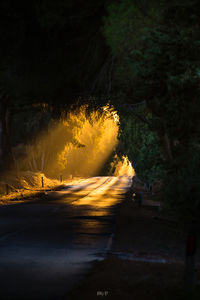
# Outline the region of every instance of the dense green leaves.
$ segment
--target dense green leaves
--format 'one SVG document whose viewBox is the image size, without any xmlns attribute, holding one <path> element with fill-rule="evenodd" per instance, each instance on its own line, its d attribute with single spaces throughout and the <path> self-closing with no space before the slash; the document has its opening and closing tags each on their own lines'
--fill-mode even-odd
<svg viewBox="0 0 200 300">
<path fill-rule="evenodd" d="M 199 218 L 200 204 L 200 188 L 199 190 L 200 175 L 199 168 L 200 164 L 200 160 L 199 145 L 195 147 L 191 147 L 190 151 L 184 155 L 177 157 L 173 165 L 168 166 L 168 171 L 165 176 L 163 192 L 162 193 L 162 197 L 164 200 L 164 207 L 171 210 L 175 213 L 182 218 L 182 217 L 193 218 Z"/>
<path fill-rule="evenodd" d="M 149 124 L 138 125 L 138 121 L 130 127 L 127 121 L 130 117 L 125 117 L 125 125 L 121 124 L 123 132 L 122 139 L 132 160 L 136 167 L 136 171 L 144 178 L 158 166 L 159 156 L 158 145 L 161 152 L 163 170 L 160 174 L 165 174 L 164 183 L 165 198 L 170 207 L 186 215 L 186 211 L 190 208 L 194 213 L 198 199 L 199 169 L 199 148 L 200 126 L 199 122 L 200 108 L 200 88 L 199 81 L 200 59 L 199 55 L 200 51 L 199 17 L 200 11 L 198 1 L 162 1 L 158 7 L 152 0 L 146 7 L 146 15 L 143 9 L 137 7 L 138 1 L 125 1 L 120 1 L 110 6 L 108 15 L 104 21 L 105 36 L 116 60 L 114 72 L 113 94 L 121 93 L 121 103 L 127 102 L 134 106 L 136 102 L 146 101 L 146 110 L 152 116 Z M 188 200 L 191 192 L 194 200 Z M 140 114 L 139 119 L 143 120 Z"/>
<path fill-rule="evenodd" d="M 162 170 L 161 157 L 160 149 L 158 144 L 158 140 L 156 134 L 152 131 L 149 130 L 148 125 L 142 122 L 136 118 L 133 114 L 129 114 L 129 117 L 121 115 L 121 125 L 120 140 L 123 145 L 121 150 L 121 154 L 126 154 L 133 163 L 133 165 L 138 176 L 142 179 L 151 183 L 155 180 L 160 178 Z M 147 120 L 151 122 L 152 117 L 148 115 Z"/>
</svg>

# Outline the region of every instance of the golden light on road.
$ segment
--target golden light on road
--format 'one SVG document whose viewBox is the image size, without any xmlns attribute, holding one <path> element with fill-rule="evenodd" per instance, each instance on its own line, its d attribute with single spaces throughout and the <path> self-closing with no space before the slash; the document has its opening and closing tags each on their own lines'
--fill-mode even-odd
<svg viewBox="0 0 200 300">
<path fill-rule="evenodd" d="M 83 205 L 92 206 L 96 208 L 97 209 L 101 209 L 99 212 L 99 215 L 104 214 L 104 210 L 101 210 L 109 206 L 109 207 L 116 204 L 117 203 L 123 198 L 124 192 L 124 187 L 126 186 L 130 186 L 131 184 L 131 177 L 129 176 L 123 176 L 119 177 L 112 176 L 108 177 L 102 177 L 101 180 L 101 184 L 95 188 L 94 185 L 91 190 L 90 192 L 88 189 L 88 193 L 83 197 L 80 197 L 85 194 L 84 190 L 76 193 L 76 199 L 71 203 L 74 205 L 79 205 L 79 206 Z M 98 214 L 97 213 L 97 211 L 89 210 L 88 215 Z M 99 178 L 97 181 L 98 182 Z"/>
</svg>

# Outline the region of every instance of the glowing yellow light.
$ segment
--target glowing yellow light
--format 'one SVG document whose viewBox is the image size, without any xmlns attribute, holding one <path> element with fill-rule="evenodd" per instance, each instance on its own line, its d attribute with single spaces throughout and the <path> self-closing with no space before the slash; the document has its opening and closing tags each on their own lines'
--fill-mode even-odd
<svg viewBox="0 0 200 300">
<path fill-rule="evenodd" d="M 116 110 L 110 105 L 106 105 L 101 109 L 97 111 L 87 112 L 87 106 L 83 106 L 75 111 L 71 111 L 58 122 L 51 127 L 48 131 L 37 138 L 34 144 L 30 145 L 24 145 L 24 149 L 17 149 L 21 152 L 27 152 L 23 159 L 19 160 L 15 160 L 19 171 L 23 170 L 44 173 L 47 177 L 60 178 L 61 173 L 65 179 L 72 176 L 89 177 L 99 175 L 99 171 L 114 150 L 118 142 L 119 118 Z M 132 176 L 134 175 L 134 170 L 130 162 L 127 157 L 123 156 L 120 162 L 118 158 L 118 163 L 115 167 L 115 171 L 114 175 L 119 176 L 125 175 Z"/>
<path fill-rule="evenodd" d="M 117 113 L 114 113 L 113 115 L 114 121 L 118 123 L 119 121 L 119 117 Z"/>
<path fill-rule="evenodd" d="M 119 123 L 119 117 L 116 110 L 115 111 L 112 105 L 111 107 L 108 103 L 107 105 L 103 107 L 103 109 L 106 113 L 107 118 L 108 117 L 110 117 L 115 121 L 113 122 Z"/>
<path fill-rule="evenodd" d="M 118 126 L 119 118 L 116 111 L 108 105 L 102 109 L 88 113 L 87 110 L 87 106 L 83 106 L 75 111 L 71 111 L 65 116 L 47 132 L 36 139 L 35 143 L 31 145 L 25 146 L 26 157 L 21 161 L 17 160 L 18 165 L 18 169 L 24 169 L 33 171 L 42 172 L 49 177 L 55 177 L 59 178 L 61 173 L 65 178 L 71 175 L 76 176 L 89 177 L 97 174 L 111 154 L 118 143 Z"/>
<path fill-rule="evenodd" d="M 129 176 L 133 176 L 135 175 L 135 171 L 133 167 L 132 166 L 132 165 L 127 156 L 122 156 L 122 159 L 116 163 L 114 175 L 117 176 L 121 176 L 125 175 Z"/>
</svg>

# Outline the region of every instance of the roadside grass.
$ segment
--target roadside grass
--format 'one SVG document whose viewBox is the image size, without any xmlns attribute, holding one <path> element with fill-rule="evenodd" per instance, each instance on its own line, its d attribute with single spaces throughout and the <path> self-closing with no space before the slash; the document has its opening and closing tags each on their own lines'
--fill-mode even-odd
<svg viewBox="0 0 200 300">
<path fill-rule="evenodd" d="M 46 177 L 43 173 L 37 172 L 25 171 L 27 172 L 9 173 L 5 174 L 1 176 L 0 181 L 0 205 L 19 203 L 26 201 L 26 200 L 35 199 L 39 197 L 44 196 L 47 191 L 53 190 L 65 184 L 69 184 L 72 180 L 66 180 L 61 183 L 59 180 Z M 43 187 L 42 184 L 42 177 L 43 179 Z"/>
</svg>

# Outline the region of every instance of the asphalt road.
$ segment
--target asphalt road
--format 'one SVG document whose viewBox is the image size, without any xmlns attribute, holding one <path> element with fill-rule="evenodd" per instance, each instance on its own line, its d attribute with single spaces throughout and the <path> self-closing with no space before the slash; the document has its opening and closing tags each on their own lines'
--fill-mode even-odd
<svg viewBox="0 0 200 300">
<path fill-rule="evenodd" d="M 98 259 L 109 249 L 111 241 L 111 235 L 113 231 L 115 211 L 116 206 L 123 197 L 124 192 L 130 184 L 132 178 L 124 176 L 125 177 L 94 177 L 82 180 L 64 188 L 62 191 L 50 192 L 43 198 L 38 201 L 15 205 L 10 205 L 0 206 L 0 299 L 18 299 L 22 300 L 37 299 L 66 299 L 67 292 L 75 287 L 84 275 L 95 259 Z"/>
</svg>

